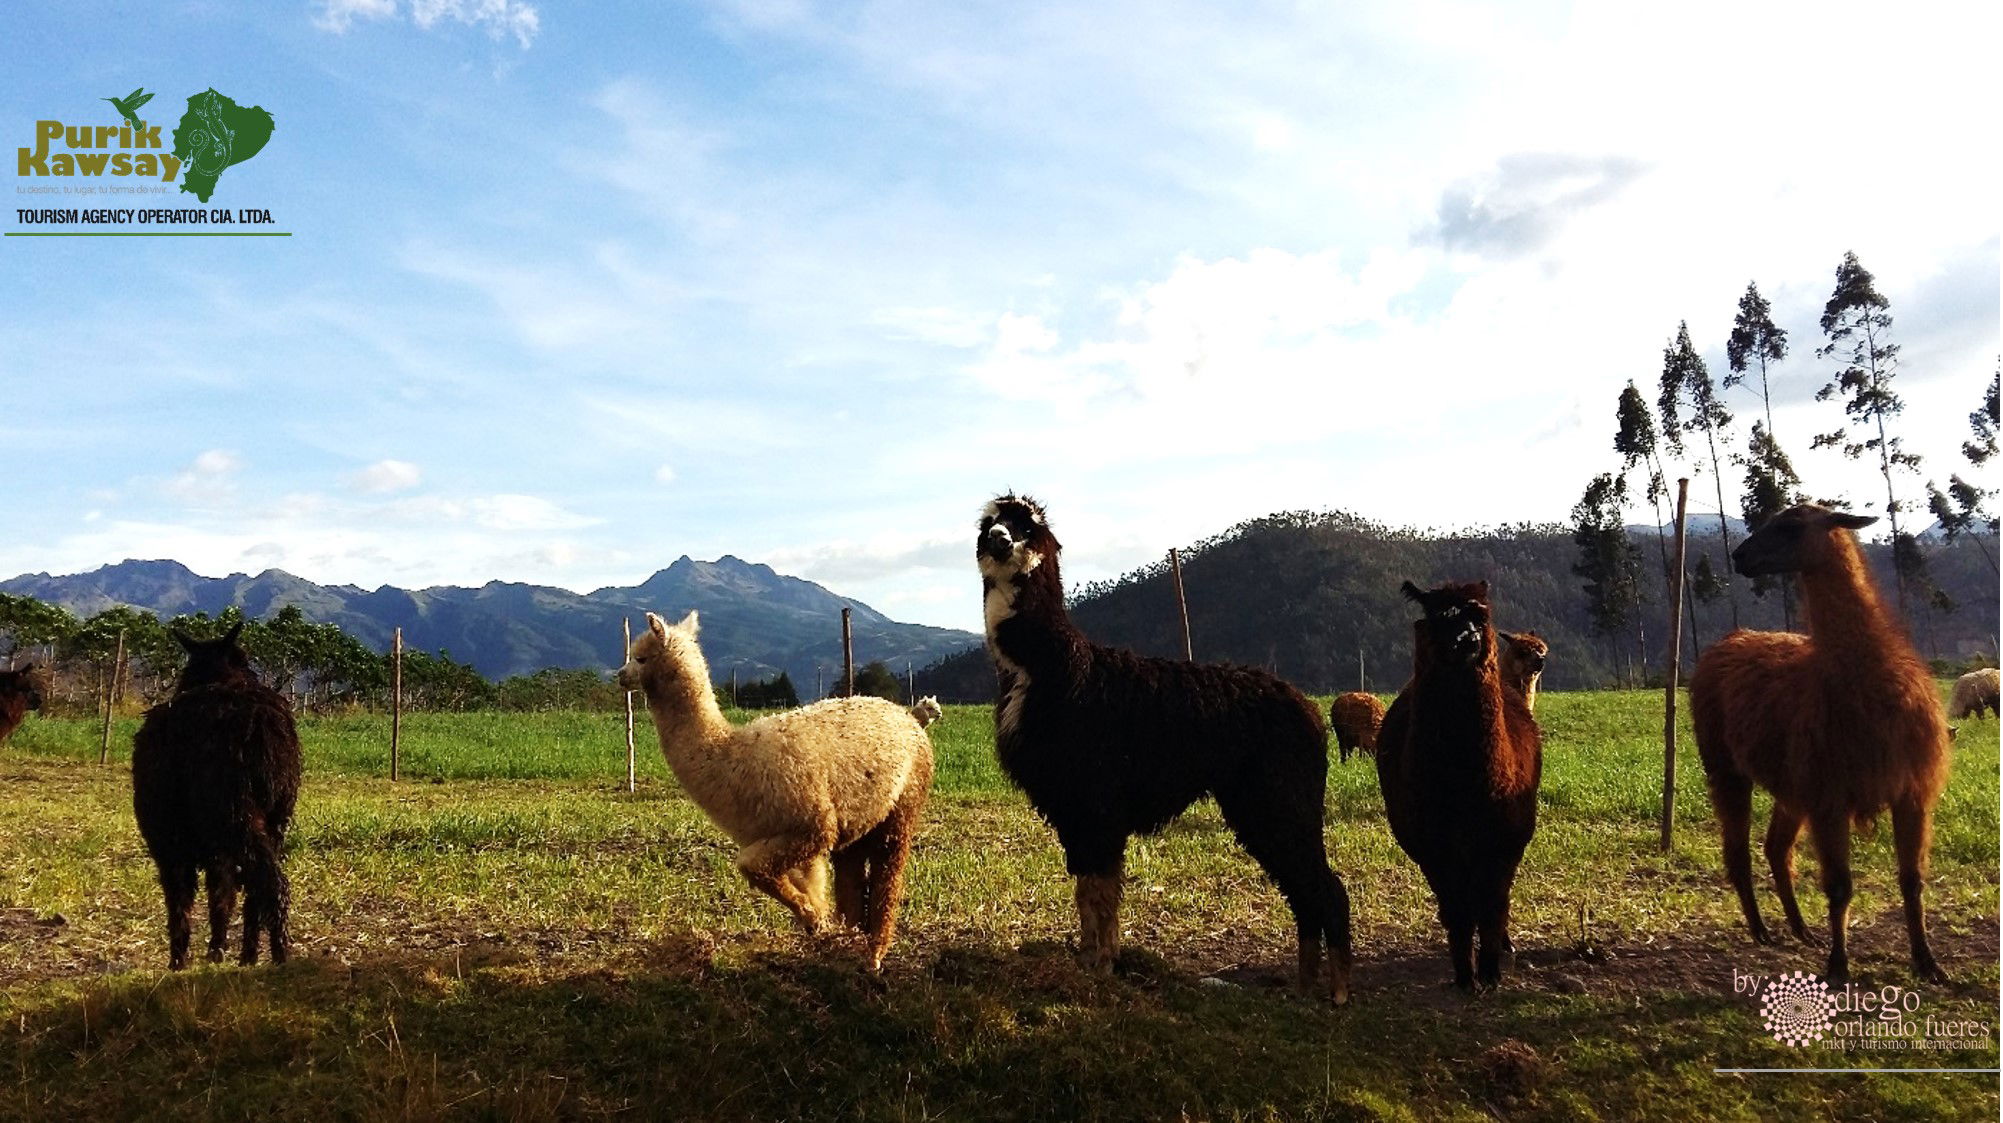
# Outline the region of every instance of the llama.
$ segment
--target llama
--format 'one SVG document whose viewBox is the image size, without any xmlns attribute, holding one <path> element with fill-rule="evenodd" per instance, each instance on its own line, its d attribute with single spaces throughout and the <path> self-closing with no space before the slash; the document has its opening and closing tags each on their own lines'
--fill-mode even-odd
<svg viewBox="0 0 2003 1123">
<path fill-rule="evenodd" d="M 1805 824 L 1814 843 L 1829 909 L 1830 943 L 1825 978 L 1847 978 L 1847 918 L 1852 895 L 1850 828 L 1890 808 L 1912 967 L 1923 979 L 1945 981 L 1926 939 L 1922 888 L 1930 846 L 1932 809 L 1947 780 L 1949 735 L 1930 673 L 1880 599 L 1852 532 L 1877 520 L 1803 503 L 1775 515 L 1733 551 L 1734 569 L 1748 578 L 1796 573 L 1809 634 L 1736 631 L 1708 649 L 1698 661 L 1689 687 L 1694 731 L 1722 837 L 1724 865 L 1754 940 L 1771 943 L 1752 890 L 1749 833 L 1754 785 L 1774 796 L 1764 847 L 1789 928 L 1804 943 L 1816 943 L 1802 918 L 1793 890 L 1793 849 Z"/>
<path fill-rule="evenodd" d="M 1548 654 L 1548 644 L 1533 632 L 1498 632 L 1498 669 L 1504 685 L 1522 695 L 1527 707 L 1534 713 L 1537 692 Z"/>
<path fill-rule="evenodd" d="M 910 709 L 911 714 L 918 722 L 922 729 L 943 718 L 943 710 L 936 696 L 927 696 L 918 700 Z"/>
<path fill-rule="evenodd" d="M 1346 889 L 1328 865 L 1323 842 L 1323 804 L 1327 767 L 1325 727 L 1319 710 L 1294 688 L 1259 669 L 1146 657 L 1089 642 L 1066 613 L 1059 570 L 1060 545 L 1035 501 L 1010 494 L 989 502 L 980 520 L 975 554 L 983 582 L 986 642 L 997 669 L 996 749 L 1000 766 L 1055 831 L 1074 882 L 1082 961 L 1090 971 L 1109 973 L 1116 954 L 1124 852 L 1129 835 L 1156 833 L 1199 798 L 1213 795 L 1234 835 L 1277 885 L 1296 921 L 1300 987 L 1311 990 L 1319 977 L 1325 944 L 1331 964 L 1328 994 L 1337 1005 L 1347 1002 L 1351 961 L 1350 907 Z"/>
<path fill-rule="evenodd" d="M 1957 681 L 1953 690 L 1949 713 L 1949 717 L 1957 720 L 1973 716 L 1979 717 L 1986 711 L 1993 714 L 2003 712 L 1999 707 L 1999 671 L 1995 668 L 1985 668 L 1963 675 Z"/>
<path fill-rule="evenodd" d="M 25 718 L 27 711 L 41 709 L 43 702 L 39 677 L 34 664 L 29 663 L 16 670 L 0 671 L 0 743 L 4 743 Z"/>
<path fill-rule="evenodd" d="M 186 966 L 198 870 L 205 872 L 210 921 L 209 961 L 220 963 L 240 883 L 245 894 L 240 962 L 249 966 L 257 961 L 260 933 L 267 935 L 272 962 L 284 963 L 288 952 L 289 884 L 282 867 L 283 846 L 300 784 L 301 754 L 291 711 L 283 696 L 259 682 L 237 640 L 243 626 L 240 620 L 219 640 L 199 641 L 174 632 L 189 658 L 170 699 L 148 710 L 134 740 L 132 763 L 134 812 L 142 836 L 157 867 L 167 909 L 171 970 Z"/>
<path fill-rule="evenodd" d="M 716 701 L 705 659 L 698 645 L 699 619 L 694 611 L 675 626 L 648 612 L 648 630 L 635 639 L 617 679 L 623 689 L 644 691 L 665 759 L 692 800 L 738 844 L 737 866 L 751 885 L 783 903 L 808 935 L 819 934 L 827 918 L 826 869 L 832 863 L 836 907 L 843 922 L 866 932 L 871 972 L 879 971 L 892 939 L 909 852 L 934 772 L 930 740 L 909 710 L 883 698 L 859 696 L 830 699 L 736 727 L 727 722 Z"/>
<path fill-rule="evenodd" d="M 1502 686 L 1485 582 L 1450 584 L 1426 592 L 1405 581 L 1401 592 L 1421 607 L 1425 616 L 1414 624 L 1414 674 L 1387 712 L 1379 737 L 1377 769 L 1389 824 L 1400 847 L 1420 866 L 1436 898 L 1458 988 L 1496 986 L 1511 950 L 1508 928 L 1511 889 L 1522 856 L 1535 831 L 1538 787 L 1541 776 L 1541 735 L 1523 695 Z"/>
<path fill-rule="evenodd" d="M 1330 707 L 1329 720 L 1338 742 L 1339 758 L 1345 764 L 1353 752 L 1369 757 L 1376 755 L 1379 734 L 1386 707 L 1376 696 L 1366 692 L 1348 692 L 1334 697 Z"/>
</svg>

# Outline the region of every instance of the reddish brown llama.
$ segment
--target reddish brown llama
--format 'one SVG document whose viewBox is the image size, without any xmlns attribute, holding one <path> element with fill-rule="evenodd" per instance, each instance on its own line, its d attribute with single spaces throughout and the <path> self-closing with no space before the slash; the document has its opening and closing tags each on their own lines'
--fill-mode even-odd
<svg viewBox="0 0 2003 1123">
<path fill-rule="evenodd" d="M 1389 825 L 1399 846 L 1419 865 L 1436 897 L 1457 985 L 1464 989 L 1497 984 L 1512 947 L 1508 934 L 1510 896 L 1519 863 L 1534 833 L 1541 766 L 1541 735 L 1523 697 L 1500 681 L 1486 582 L 1421 590 L 1406 581 L 1403 594 L 1420 605 L 1425 616 L 1414 624 L 1414 675 L 1387 712 L 1380 734 L 1376 762 Z"/>
<path fill-rule="evenodd" d="M 30 663 L 16 670 L 0 671 L 0 743 L 4 743 L 25 718 L 27 711 L 40 709 L 43 703 L 39 685 L 40 680 L 34 664 Z"/>
<path fill-rule="evenodd" d="M 1375 757 L 1379 734 L 1386 707 L 1376 696 L 1366 692 L 1348 692 L 1334 697 L 1330 709 L 1330 723 L 1337 739 L 1340 760 L 1346 762 L 1353 752 L 1363 756 Z"/>
<path fill-rule="evenodd" d="M 1732 552 L 1735 569 L 1748 577 L 1796 573 L 1809 635 L 1737 631 L 1704 652 L 1690 685 L 1695 734 L 1722 836 L 1724 864 L 1755 941 L 1772 942 L 1753 894 L 1749 845 L 1752 788 L 1759 785 L 1774 796 L 1765 849 L 1789 928 L 1804 943 L 1817 943 L 1804 922 L 1793 891 L 1793 849 L 1804 824 L 1813 840 L 1829 905 L 1830 950 L 1824 975 L 1833 981 L 1847 978 L 1847 918 L 1853 890 L 1850 863 L 1850 828 L 1890 809 L 1913 970 L 1930 981 L 1945 982 L 1926 939 L 1922 890 L 1930 845 L 1932 810 L 1947 780 L 1948 732 L 1931 676 L 1879 596 L 1851 531 L 1877 521 L 1805 503 L 1777 514 Z"/>
</svg>

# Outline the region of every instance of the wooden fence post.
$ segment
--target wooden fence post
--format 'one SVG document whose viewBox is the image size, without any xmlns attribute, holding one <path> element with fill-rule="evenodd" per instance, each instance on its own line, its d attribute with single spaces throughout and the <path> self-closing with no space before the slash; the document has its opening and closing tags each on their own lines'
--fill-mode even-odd
<svg viewBox="0 0 2003 1123">
<path fill-rule="evenodd" d="M 627 781 L 627 786 L 629 793 L 636 791 L 636 761 L 633 690 L 624 691 L 625 709 L 625 734 Z M 622 629 L 625 645 L 622 649 L 622 654 L 630 652 L 631 646 L 630 616 L 622 619 Z"/>
<path fill-rule="evenodd" d="M 111 731 L 120 684 L 120 670 L 124 660 L 124 650 L 126 630 L 121 628 L 117 637 L 116 647 L 107 685 L 99 765 L 107 765 Z"/>
<path fill-rule="evenodd" d="M 1686 552 L 1685 522 L 1688 478 L 1679 478 L 1676 512 L 1675 547 L 1675 572 L 1672 585 L 1671 632 L 1665 693 L 1663 802 L 1660 829 L 1662 851 L 1666 853 L 1671 849 L 1675 795 L 1676 717 L 1680 666 L 1681 620 Z"/>
<path fill-rule="evenodd" d="M 400 729 L 402 704 L 401 677 L 403 650 L 401 628 L 397 626 L 394 630 L 391 658 L 392 720 L 392 731 L 390 751 L 390 779 L 394 782 L 400 780 Z"/>
<path fill-rule="evenodd" d="M 855 675 L 852 645 L 851 608 L 844 606 L 841 615 L 845 694 L 852 697 L 855 692 Z"/>
<path fill-rule="evenodd" d="M 1169 552 L 1169 559 L 1180 618 L 1181 630 L 1185 651 L 1185 661 L 1193 661 L 1193 652 L 1189 622 L 1178 550 L 1172 547 Z"/>
</svg>

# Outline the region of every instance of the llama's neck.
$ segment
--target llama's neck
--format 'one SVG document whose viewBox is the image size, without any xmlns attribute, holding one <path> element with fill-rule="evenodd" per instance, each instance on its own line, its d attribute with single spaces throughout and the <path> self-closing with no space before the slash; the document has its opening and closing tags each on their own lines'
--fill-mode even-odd
<svg viewBox="0 0 2003 1123">
<path fill-rule="evenodd" d="M 1427 699 L 1415 710 L 1421 723 L 1435 724 L 1436 736 L 1428 738 L 1433 743 L 1469 749 L 1480 756 L 1482 768 L 1488 773 L 1491 787 L 1500 792 L 1514 786 L 1515 761 L 1509 757 L 1510 743 L 1504 709 L 1504 691 L 1493 654 L 1480 665 L 1472 668 L 1436 666 L 1428 669 L 1421 687 Z"/>
<path fill-rule="evenodd" d="M 700 772 L 711 756 L 731 736 L 733 729 L 718 705 L 705 667 L 685 668 L 671 680 L 657 672 L 643 679 L 642 686 L 664 756 L 671 767 L 687 784 L 692 773 Z"/>
<path fill-rule="evenodd" d="M 1825 562 L 1799 574 L 1804 610 L 1815 657 L 1836 674 L 1864 682 L 1882 678 L 1886 667 L 1916 662 L 1918 656 L 1882 600 L 1853 537 L 1846 533 L 1831 536 Z"/>
<path fill-rule="evenodd" d="M 1077 651 L 1087 643 L 1066 611 L 1055 564 L 1051 559 L 1020 579 L 987 579 L 984 583 L 986 638 L 991 652 L 1003 669 L 1041 681 L 1065 673 L 1074 664 Z"/>
</svg>

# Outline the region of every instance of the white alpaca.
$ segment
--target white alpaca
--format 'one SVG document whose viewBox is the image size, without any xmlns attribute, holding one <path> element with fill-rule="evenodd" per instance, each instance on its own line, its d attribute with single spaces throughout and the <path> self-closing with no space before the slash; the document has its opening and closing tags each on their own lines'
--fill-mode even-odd
<svg viewBox="0 0 2003 1123">
<path fill-rule="evenodd" d="M 879 969 L 892 937 L 909 847 L 929 790 L 933 767 L 930 740 L 910 711 L 882 698 L 835 698 L 736 727 L 725 719 L 716 701 L 706 661 L 697 645 L 698 619 L 693 611 L 675 626 L 648 612 L 649 629 L 634 641 L 617 679 L 623 688 L 644 691 L 666 761 L 688 794 L 740 847 L 737 864 L 752 885 L 784 903 L 807 933 L 818 933 L 826 919 L 824 862 L 834 865 L 836 905 L 844 921 L 869 933 L 871 970 Z"/>
<path fill-rule="evenodd" d="M 910 712 L 923 728 L 928 726 L 943 717 L 943 710 L 936 696 L 927 696 L 920 699 L 910 708 Z"/>
</svg>

